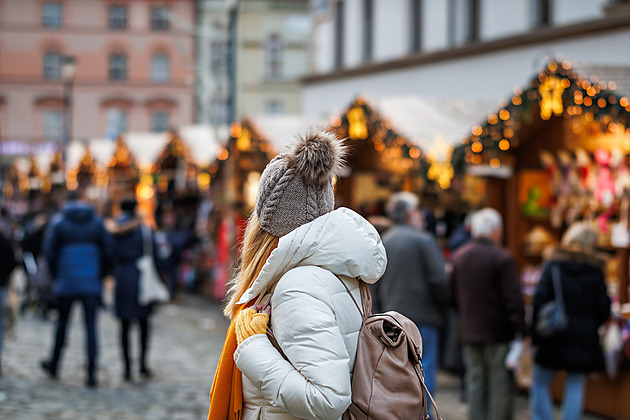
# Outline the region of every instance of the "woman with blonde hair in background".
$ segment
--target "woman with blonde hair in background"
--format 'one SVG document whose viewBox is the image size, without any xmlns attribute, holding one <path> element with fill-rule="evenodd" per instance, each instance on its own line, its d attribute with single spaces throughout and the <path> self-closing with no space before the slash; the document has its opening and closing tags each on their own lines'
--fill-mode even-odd
<svg viewBox="0 0 630 420">
<path fill-rule="evenodd" d="M 343 143 L 329 132 L 311 132 L 300 138 L 291 152 L 278 156 L 269 163 L 261 177 L 255 210 L 249 220 L 244 239 L 239 273 L 231 287 L 225 313 L 232 320 L 212 386 L 208 419 L 339 419 L 351 402 L 351 379 L 362 318 L 346 289 L 360 302 L 359 278 L 368 283 L 375 283 L 385 270 L 386 256 L 378 234 L 372 225 L 352 210 L 341 208 L 334 210 L 333 177 L 341 167 L 345 151 Z M 273 345 L 266 333 L 269 318 L 279 350 Z"/>
<path fill-rule="evenodd" d="M 541 276 L 533 301 L 533 326 L 538 322 L 542 306 L 556 299 L 556 290 L 561 293 L 566 315 L 568 319 L 568 325 L 565 331 L 545 337 L 533 328 L 533 344 L 536 348 L 534 373 L 530 404 L 533 420 L 553 420 L 553 408 L 549 388 L 556 371 L 566 371 L 565 392 L 562 409 L 564 420 L 572 420 L 581 418 L 583 403 L 584 386 L 587 373 L 604 370 L 604 364 L 598 331 L 599 327 L 608 319 L 610 311 L 610 301 L 607 291 L 604 272 L 605 262 L 596 252 L 597 240 L 596 232 L 588 227 L 586 223 L 580 222 L 570 226 L 562 237 L 561 245 L 552 252 Z"/>
</svg>

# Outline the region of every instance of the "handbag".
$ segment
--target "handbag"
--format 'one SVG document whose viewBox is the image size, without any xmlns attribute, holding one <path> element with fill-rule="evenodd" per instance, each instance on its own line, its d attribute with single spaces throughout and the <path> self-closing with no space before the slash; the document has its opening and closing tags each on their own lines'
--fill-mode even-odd
<svg viewBox="0 0 630 420">
<path fill-rule="evenodd" d="M 166 302 L 170 299 L 170 294 L 160 277 L 153 258 L 152 240 L 150 230 L 143 225 L 141 228 L 143 243 L 143 255 L 136 261 L 136 265 L 140 273 L 139 285 L 138 302 L 142 305 L 148 305 L 152 303 Z"/>
<path fill-rule="evenodd" d="M 568 318 L 566 314 L 563 299 L 560 278 L 560 273 L 558 265 L 554 264 L 551 267 L 553 284 L 555 297 L 552 301 L 545 303 L 541 308 L 535 327 L 537 334 L 545 338 L 555 336 L 567 330 L 568 326 Z"/>
</svg>

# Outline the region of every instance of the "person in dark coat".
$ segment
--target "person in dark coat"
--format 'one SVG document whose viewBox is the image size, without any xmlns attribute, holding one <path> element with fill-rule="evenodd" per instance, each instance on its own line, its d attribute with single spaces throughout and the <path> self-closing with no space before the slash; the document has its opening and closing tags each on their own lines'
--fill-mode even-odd
<svg viewBox="0 0 630 420">
<path fill-rule="evenodd" d="M 383 244 L 387 254 L 388 264 L 381 280 L 372 286 L 375 310 L 379 312 L 393 310 L 400 312 L 418 325 L 423 338 L 423 362 L 426 376 L 425 380 L 429 392 L 435 395 L 437 384 L 439 329 L 444 321 L 446 284 L 444 260 L 440 249 L 435 239 L 430 233 L 422 231 L 422 215 L 419 208 L 419 198 L 410 192 L 399 192 L 391 196 L 387 207 L 394 224 L 383 236 Z"/>
<path fill-rule="evenodd" d="M 459 335 L 464 348 L 464 360 L 466 372 L 466 387 L 470 419 L 481 420 L 487 419 L 508 420 L 513 417 L 512 396 L 512 378 L 504 363 L 509 349 L 509 343 L 517 335 L 523 336 L 525 332 L 524 305 L 521 295 L 515 260 L 500 246 L 503 229 L 502 216 L 493 208 L 485 208 L 473 214 L 471 221 L 471 232 L 473 239 L 456 251 L 453 257 L 451 280 L 449 284 L 449 299 L 451 304 L 460 314 Z"/>
<path fill-rule="evenodd" d="M 553 418 L 553 408 L 549 392 L 549 388 L 556 371 L 562 370 L 567 372 L 565 383 L 565 397 L 563 403 L 563 419 L 581 419 L 584 387 L 587 373 L 604 370 L 604 360 L 599 338 L 598 329 L 608 319 L 610 312 L 610 301 L 607 291 L 604 274 L 605 260 L 595 253 L 597 241 L 596 233 L 583 223 L 576 223 L 567 230 L 562 239 L 560 247 L 554 250 L 542 274 L 534 296 L 533 307 L 533 326 L 537 322 L 541 308 L 544 304 L 555 299 L 553 280 L 554 265 L 558 267 L 560 287 L 568 320 L 568 330 L 555 336 L 542 337 L 533 329 L 533 343 L 536 348 L 533 380 L 530 403 L 533 420 L 549 420 Z"/>
<path fill-rule="evenodd" d="M 105 228 L 103 221 L 95 215 L 94 209 L 89 203 L 82 201 L 77 192 L 71 192 L 61 215 L 51 222 L 45 235 L 44 250 L 50 272 L 55 281 L 55 290 L 59 315 L 56 331 L 55 342 L 50 359 L 40 363 L 42 368 L 51 378 L 57 378 L 59 365 L 65 344 L 66 332 L 73 303 L 78 300 L 83 304 L 87 350 L 87 375 L 86 386 L 96 388 L 97 330 L 97 312 L 101 302 L 102 280 L 109 267 L 111 255 L 111 238 Z"/>
<path fill-rule="evenodd" d="M 1 373 L 1 359 L 3 343 L 3 335 L 4 331 L 3 324 L 4 305 L 7 294 L 9 284 L 9 280 L 11 273 L 17 264 L 14 253 L 12 244 L 2 231 L 0 231 L 0 375 Z"/>
<path fill-rule="evenodd" d="M 116 220 L 115 226 L 110 230 L 114 236 L 113 274 L 116 282 L 115 293 L 115 312 L 120 321 L 120 338 L 121 350 L 124 362 L 124 381 L 132 381 L 132 361 L 129 349 L 130 328 L 133 323 L 138 323 L 140 332 L 140 348 L 139 371 L 142 376 L 146 378 L 152 377 L 152 373 L 147 364 L 147 356 L 149 345 L 150 326 L 149 319 L 153 311 L 153 305 L 142 305 L 138 302 L 140 278 L 140 273 L 136 263 L 144 254 L 145 235 L 150 235 L 149 239 L 153 253 L 156 249 L 152 232 L 148 226 L 143 226 L 142 220 L 136 213 L 137 201 L 133 199 L 124 199 L 121 204 L 122 215 Z"/>
</svg>

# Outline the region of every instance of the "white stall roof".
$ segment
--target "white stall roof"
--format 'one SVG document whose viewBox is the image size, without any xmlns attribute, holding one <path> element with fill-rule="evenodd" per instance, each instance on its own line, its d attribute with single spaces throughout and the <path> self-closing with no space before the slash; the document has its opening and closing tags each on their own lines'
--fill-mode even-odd
<svg viewBox="0 0 630 420">
<path fill-rule="evenodd" d="M 260 115 L 251 119 L 262 134 L 267 137 L 277 153 L 283 153 L 294 141 L 297 136 L 305 133 L 310 129 L 326 129 L 329 125 L 328 121 L 304 117 L 300 115 Z"/>
<path fill-rule="evenodd" d="M 410 96 L 382 97 L 374 103 L 370 102 L 380 114 L 391 122 L 393 129 L 424 150 L 429 150 L 437 138 L 448 144 L 457 144 L 470 134 L 471 128 L 485 119 L 497 106 L 497 102 L 483 101 L 463 97 L 453 98 L 437 98 Z"/>
<path fill-rule="evenodd" d="M 205 125 L 182 126 L 178 132 L 185 143 L 190 149 L 191 155 L 197 165 L 207 165 L 213 161 L 221 148 L 221 140 L 226 138 L 228 131 L 227 127 L 216 127 Z M 155 162 L 167 143 L 169 137 L 168 133 L 131 132 L 124 135 L 125 142 L 136 159 L 139 166 L 149 166 Z M 89 147 L 95 161 L 102 165 L 107 165 L 113 154 L 115 147 L 115 142 L 104 138 L 94 138 L 86 142 L 80 141 L 73 141 L 68 148 L 68 163 L 71 168 L 77 166 L 85 152 L 85 147 Z"/>
</svg>

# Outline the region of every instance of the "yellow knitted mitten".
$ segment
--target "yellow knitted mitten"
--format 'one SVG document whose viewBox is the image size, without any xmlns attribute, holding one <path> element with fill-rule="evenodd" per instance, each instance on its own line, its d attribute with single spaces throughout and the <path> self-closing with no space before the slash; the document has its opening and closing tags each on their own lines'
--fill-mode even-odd
<svg viewBox="0 0 630 420">
<path fill-rule="evenodd" d="M 237 337 L 237 341 L 239 345 L 246 339 L 251 336 L 257 334 L 266 334 L 267 325 L 269 320 L 269 315 L 262 313 L 258 313 L 254 308 L 250 307 L 242 310 L 239 312 L 235 321 L 235 332 Z"/>
</svg>

